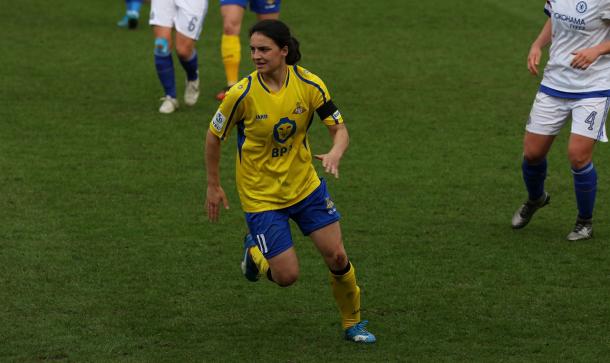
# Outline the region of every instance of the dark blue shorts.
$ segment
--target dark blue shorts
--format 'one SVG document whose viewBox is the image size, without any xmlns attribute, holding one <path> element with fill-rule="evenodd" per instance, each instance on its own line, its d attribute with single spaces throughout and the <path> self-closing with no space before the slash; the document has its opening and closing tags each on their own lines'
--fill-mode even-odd
<svg viewBox="0 0 610 363">
<path fill-rule="evenodd" d="M 245 8 L 247 7 L 248 3 L 251 11 L 258 14 L 276 13 L 280 12 L 280 4 L 281 0 L 270 1 L 264 0 L 220 0 L 220 4 L 221 6 L 230 4 L 235 5 L 239 5 Z"/>
<path fill-rule="evenodd" d="M 340 215 L 329 195 L 325 181 L 321 178 L 321 185 L 303 200 L 296 204 L 287 208 L 276 210 L 252 213 L 245 213 L 246 220 L 251 234 L 258 245 L 261 251 L 267 259 L 271 258 L 285 251 L 293 245 L 289 222 L 289 218 L 295 221 L 302 233 L 306 236 L 319 229 L 340 220 Z"/>
</svg>

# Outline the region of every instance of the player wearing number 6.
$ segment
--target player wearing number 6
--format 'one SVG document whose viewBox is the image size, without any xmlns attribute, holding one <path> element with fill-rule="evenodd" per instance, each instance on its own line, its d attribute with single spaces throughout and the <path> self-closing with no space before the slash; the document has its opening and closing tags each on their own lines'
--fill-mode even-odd
<svg viewBox="0 0 610 363">
<path fill-rule="evenodd" d="M 154 55 L 156 70 L 165 94 L 161 99 L 162 103 L 158 111 L 167 114 L 174 112 L 180 106 L 177 97 L 172 52 L 172 29 L 176 29 L 175 40 L 175 48 L 179 61 L 186 73 L 186 87 L 184 97 L 185 105 L 192 106 L 197 102 L 199 95 L 199 83 L 198 58 L 195 43 L 201 32 L 208 5 L 208 0 L 152 0 L 149 24 L 152 25 L 155 38 L 154 49 Z"/>
<path fill-rule="evenodd" d="M 300 60 L 299 44 L 285 24 L 277 20 L 263 20 L 253 26 L 250 32 L 251 57 L 256 67 L 255 71 L 230 89 L 212 120 L 206 137 L 207 197 L 206 203 L 209 220 L 213 222 L 218 220 L 221 207 L 228 208 L 228 202 L 220 183 L 219 170 L 221 140 L 226 139 L 233 128 L 237 131 L 236 179 L 238 191 L 250 233 L 245 238 L 242 270 L 247 279 L 253 281 L 266 277 L 280 286 L 289 286 L 297 280 L 299 269 L 288 220 L 293 218 L 303 234 L 309 236 L 321 254 L 330 271 L 332 291 L 339 308 L 346 339 L 357 342 L 370 343 L 375 342 L 375 336 L 366 330 L 366 321 L 360 320 L 360 289 L 356 282 L 355 270 L 344 249 L 339 221 L 340 216 L 327 190 L 324 180 L 319 178 L 312 164 L 312 156 L 307 134 L 316 112 L 329 131 L 333 145 L 328 153 L 316 155 L 326 171 L 338 178 L 340 161 L 348 146 L 349 136 L 340 113 L 334 104 L 324 83 L 317 76 L 296 64 Z"/>
<path fill-rule="evenodd" d="M 607 142 L 605 123 L 610 103 L 610 8 L 610 0 L 563 0 L 559 1 L 547 1 L 544 10 L 549 18 L 530 48 L 527 63 L 530 73 L 538 76 L 538 67 L 541 56 L 541 49 L 550 43 L 549 59 L 544 70 L 544 75 L 527 121 L 523 155 L 522 174 L 530 198 L 514 213 L 511 226 L 516 229 L 525 227 L 538 209 L 548 204 L 551 198 L 544 188 L 547 167 L 546 156 L 557 134 L 568 119 L 572 119 L 568 150 L 568 154 L 573 176 L 578 212 L 576 223 L 572 231 L 568 234 L 567 239 L 572 241 L 588 239 L 593 236 L 592 221 L 597 183 L 597 174 L 592 162 L 593 149 L 597 141 Z"/>
</svg>

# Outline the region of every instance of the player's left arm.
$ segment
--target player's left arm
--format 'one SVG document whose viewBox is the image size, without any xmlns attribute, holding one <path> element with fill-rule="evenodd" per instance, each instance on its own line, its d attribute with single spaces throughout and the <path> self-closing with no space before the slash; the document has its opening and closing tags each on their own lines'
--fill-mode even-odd
<svg viewBox="0 0 610 363">
<path fill-rule="evenodd" d="M 579 69 L 586 69 L 599 58 L 599 57 L 610 53 L 610 40 L 607 40 L 597 45 L 589 48 L 576 50 L 572 52 L 573 58 L 571 62 L 571 67 Z M 605 27 L 610 25 L 610 1 L 606 0 L 602 0 L 600 6 L 599 15 L 604 22 Z"/>
<path fill-rule="evenodd" d="M 324 154 L 315 155 L 315 158 L 322 161 L 322 165 L 327 173 L 332 173 L 337 179 L 339 176 L 339 165 L 341 159 L 348 147 L 349 143 L 349 134 L 344 123 L 338 123 L 340 124 L 327 125 L 333 144 L 329 152 Z"/>
<path fill-rule="evenodd" d="M 572 52 L 573 58 L 571 62 L 571 67 L 584 70 L 586 69 L 593 63 L 601 56 L 610 53 L 610 41 L 606 41 L 594 46 L 589 48 L 581 49 Z"/>
</svg>

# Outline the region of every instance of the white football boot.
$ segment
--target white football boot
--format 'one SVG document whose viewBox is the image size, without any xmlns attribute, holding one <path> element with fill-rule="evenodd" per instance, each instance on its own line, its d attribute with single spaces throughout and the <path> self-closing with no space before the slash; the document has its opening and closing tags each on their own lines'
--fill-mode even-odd
<svg viewBox="0 0 610 363">
<path fill-rule="evenodd" d="M 199 88 L 199 78 L 193 81 L 188 81 L 187 79 L 184 97 L 184 101 L 187 106 L 191 106 L 195 105 L 198 99 L 200 93 Z"/>
<path fill-rule="evenodd" d="M 159 99 L 163 102 L 162 103 L 159 109 L 159 112 L 164 114 L 168 114 L 172 113 L 178 109 L 179 105 L 178 100 L 168 95 L 167 95 Z"/>
</svg>

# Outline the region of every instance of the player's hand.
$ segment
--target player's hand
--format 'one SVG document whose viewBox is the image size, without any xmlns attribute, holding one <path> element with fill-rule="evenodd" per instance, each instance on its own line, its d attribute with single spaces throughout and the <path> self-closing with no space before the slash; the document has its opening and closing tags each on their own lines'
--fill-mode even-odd
<svg viewBox="0 0 610 363">
<path fill-rule="evenodd" d="M 527 66 L 530 73 L 535 76 L 538 76 L 539 72 L 538 73 L 538 68 L 540 61 L 542 52 L 541 48 L 534 45 L 532 45 L 529 52 L 527 60 Z"/>
<path fill-rule="evenodd" d="M 206 202 L 205 204 L 208 216 L 208 220 L 211 222 L 216 222 L 219 220 L 220 212 L 220 207 L 222 203 L 225 209 L 229 209 L 228 201 L 224 191 L 221 186 L 207 186 L 207 193 Z"/>
<path fill-rule="evenodd" d="M 571 62 L 571 67 L 578 69 L 584 70 L 588 68 L 593 62 L 595 62 L 600 55 L 600 53 L 596 47 L 581 49 L 571 53 L 574 57 Z"/>
<path fill-rule="evenodd" d="M 315 158 L 322 161 L 322 165 L 325 169 L 325 172 L 333 174 L 335 178 L 339 178 L 339 169 L 340 157 L 335 156 L 331 152 L 326 154 L 313 155 Z"/>
</svg>

